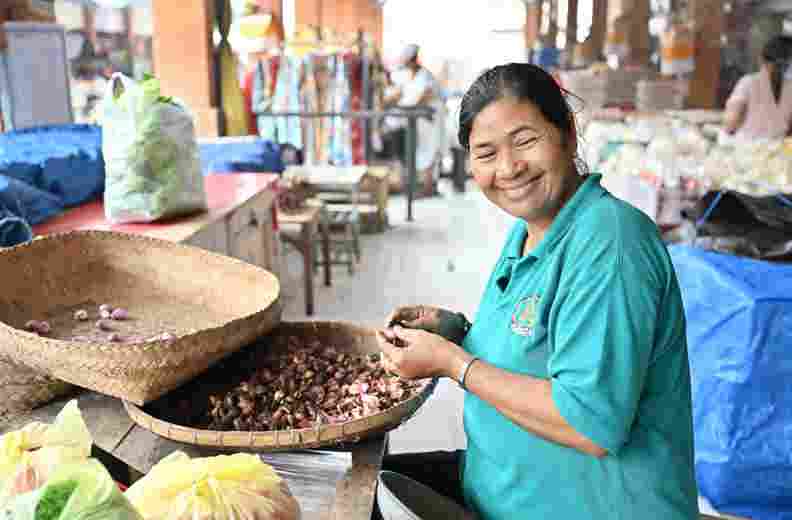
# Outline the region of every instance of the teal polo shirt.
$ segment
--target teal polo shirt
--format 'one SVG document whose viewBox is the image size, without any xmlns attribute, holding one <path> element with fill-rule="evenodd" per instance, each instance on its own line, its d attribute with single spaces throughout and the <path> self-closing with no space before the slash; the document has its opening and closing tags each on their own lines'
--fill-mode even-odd
<svg viewBox="0 0 792 520">
<path fill-rule="evenodd" d="M 590 175 L 559 213 L 539 245 L 526 257 L 521 252 L 527 233 L 524 221 L 516 222 L 489 282 L 463 348 L 500 369 L 552 381 L 552 399 L 563 417 L 574 429 L 609 452 L 601 459 L 543 439 L 519 427 L 486 402 L 469 392 L 465 396 L 464 420 L 468 443 L 462 471 L 464 492 L 470 507 L 484 520 L 543 519 L 570 520 L 692 520 L 697 518 L 697 491 L 694 474 L 691 392 L 682 300 L 671 260 L 654 224 L 643 213 L 609 194 L 600 184 L 600 175 Z"/>
</svg>

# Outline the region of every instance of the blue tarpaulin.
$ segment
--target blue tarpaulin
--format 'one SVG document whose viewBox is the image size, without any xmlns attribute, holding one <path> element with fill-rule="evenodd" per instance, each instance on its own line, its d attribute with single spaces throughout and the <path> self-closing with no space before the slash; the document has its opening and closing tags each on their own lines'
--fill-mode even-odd
<svg viewBox="0 0 792 520">
<path fill-rule="evenodd" d="M 0 135 L 0 209 L 6 217 L 13 214 L 17 219 L 1 219 L 0 225 L 6 226 L 0 233 L 10 243 L 12 237 L 20 237 L 18 218 L 34 225 L 59 214 L 65 209 L 99 197 L 104 191 L 104 165 L 101 153 L 101 131 L 99 127 L 88 125 L 57 125 L 14 131 Z M 1 246 L 14 245 L 7 242 Z"/>
<path fill-rule="evenodd" d="M 686 311 L 692 382 L 697 481 L 701 492 L 717 510 L 759 520 L 792 520 L 792 265 L 768 262 L 709 252 L 685 246 L 672 246 L 670 250 L 680 282 Z"/>
<path fill-rule="evenodd" d="M 212 142 L 200 142 L 199 146 L 203 171 L 204 175 L 210 174 L 237 173 L 282 173 L 285 168 L 281 157 L 280 146 L 276 143 L 262 139 L 218 139 Z"/>
</svg>

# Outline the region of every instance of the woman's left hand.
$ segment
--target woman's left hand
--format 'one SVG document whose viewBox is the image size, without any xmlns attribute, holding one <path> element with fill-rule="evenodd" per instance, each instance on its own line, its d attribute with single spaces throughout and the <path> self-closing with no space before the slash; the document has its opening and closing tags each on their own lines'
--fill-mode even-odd
<svg viewBox="0 0 792 520">
<path fill-rule="evenodd" d="M 464 351 L 460 347 L 438 335 L 426 331 L 399 327 L 378 332 L 377 339 L 384 356 L 383 362 L 387 369 L 406 379 L 417 379 L 448 376 L 452 373 L 456 360 L 464 355 Z"/>
</svg>

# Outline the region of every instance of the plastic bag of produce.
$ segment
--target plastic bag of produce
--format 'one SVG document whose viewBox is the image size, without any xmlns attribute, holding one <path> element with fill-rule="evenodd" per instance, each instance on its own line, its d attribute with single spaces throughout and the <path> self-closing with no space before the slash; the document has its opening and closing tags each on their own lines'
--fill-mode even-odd
<svg viewBox="0 0 792 520">
<path fill-rule="evenodd" d="M 127 490 L 126 496 L 146 520 L 299 520 L 300 509 L 285 483 L 272 468 L 255 455 L 239 454 L 192 459 L 182 452 L 176 452 L 158 463 L 147 475 Z"/>
<path fill-rule="evenodd" d="M 16 496 L 34 491 L 46 483 L 53 472 L 61 465 L 73 462 L 81 462 L 89 459 L 92 443 L 92 439 L 75 400 L 71 400 L 61 411 L 51 425 L 38 422 L 33 422 L 21 429 L 0 436 L 0 506 L 5 505 Z"/>
<path fill-rule="evenodd" d="M 183 215 L 206 209 L 206 197 L 193 121 L 185 106 L 174 100 L 161 95 L 158 80 L 150 77 L 138 84 L 122 74 L 115 73 L 109 83 L 102 103 L 101 118 L 103 129 L 103 153 L 106 167 L 105 212 L 107 219 L 114 223 L 145 222 Z"/>
<path fill-rule="evenodd" d="M 62 465 L 54 472 L 45 486 L 38 490 L 15 498 L 12 502 L 0 509 L 0 520 L 142 520 L 140 515 L 120 490 L 106 469 L 95 458 Z"/>
</svg>

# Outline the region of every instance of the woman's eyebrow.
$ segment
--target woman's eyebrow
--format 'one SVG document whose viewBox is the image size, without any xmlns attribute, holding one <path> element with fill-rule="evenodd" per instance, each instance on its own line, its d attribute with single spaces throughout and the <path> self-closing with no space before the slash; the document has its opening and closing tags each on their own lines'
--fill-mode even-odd
<svg viewBox="0 0 792 520">
<path fill-rule="evenodd" d="M 537 129 L 529 125 L 525 124 L 526 125 L 521 125 L 512 130 L 506 134 L 510 137 L 513 137 L 518 134 L 524 131 L 530 131 L 536 133 L 538 133 Z M 472 146 L 473 149 L 479 149 L 492 147 L 493 143 L 486 141 L 477 143 Z"/>
</svg>

